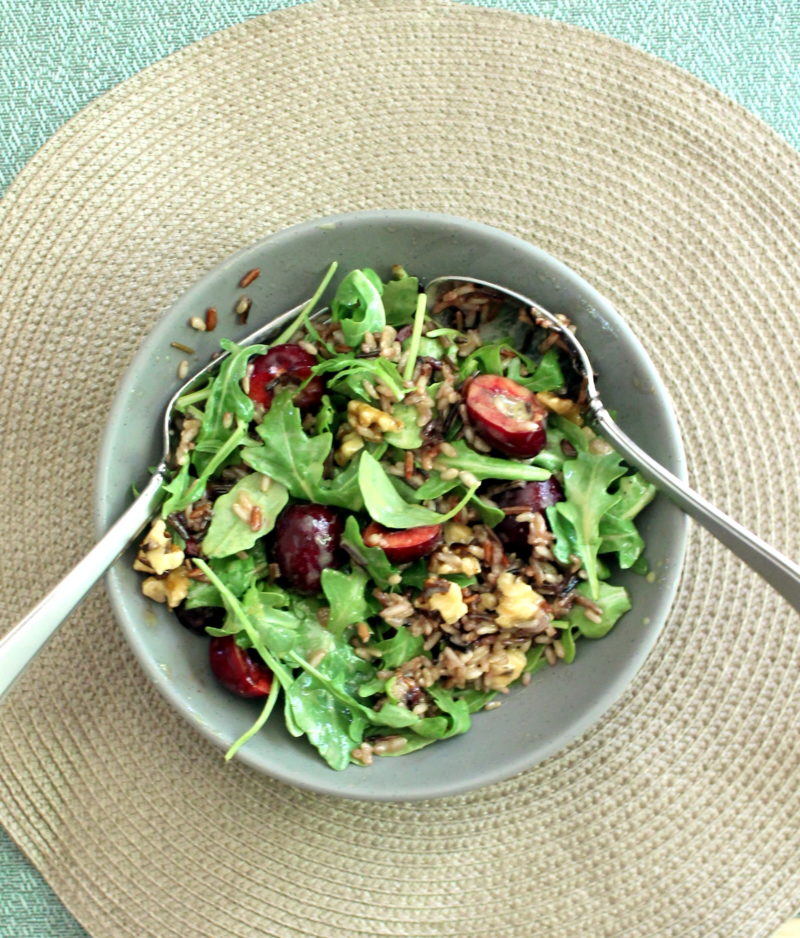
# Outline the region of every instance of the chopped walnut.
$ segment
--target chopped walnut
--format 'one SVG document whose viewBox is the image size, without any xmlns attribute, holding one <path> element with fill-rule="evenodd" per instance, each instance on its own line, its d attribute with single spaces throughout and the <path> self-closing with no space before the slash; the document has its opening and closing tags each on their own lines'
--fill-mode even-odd
<svg viewBox="0 0 800 938">
<path fill-rule="evenodd" d="M 365 429 L 380 433 L 392 431 L 397 432 L 403 428 L 403 422 L 389 414 L 362 401 L 350 400 L 347 408 L 349 424 L 357 431 Z"/>
<path fill-rule="evenodd" d="M 149 576 L 142 583 L 142 591 L 145 596 L 159 603 L 166 603 L 170 609 L 177 607 L 187 597 L 190 580 L 185 570 L 181 568 L 172 571 L 163 577 Z"/>
<path fill-rule="evenodd" d="M 580 405 L 568 398 L 563 398 L 547 391 L 543 391 L 536 394 L 537 399 L 549 410 L 563 417 L 580 426 L 583 422 Z"/>
<path fill-rule="evenodd" d="M 334 458 L 338 466 L 345 466 L 364 445 L 364 440 L 357 432 L 353 431 L 344 435 L 338 448 L 335 453 Z"/>
<path fill-rule="evenodd" d="M 136 570 L 160 576 L 181 566 L 184 561 L 184 552 L 173 543 L 163 520 L 159 519 L 153 523 L 149 532 L 142 542 L 138 553 L 133 565 Z"/>
</svg>

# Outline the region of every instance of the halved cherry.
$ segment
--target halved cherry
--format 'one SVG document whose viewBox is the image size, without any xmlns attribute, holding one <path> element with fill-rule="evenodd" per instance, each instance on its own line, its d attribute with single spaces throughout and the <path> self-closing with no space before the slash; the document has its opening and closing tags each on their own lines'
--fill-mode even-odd
<svg viewBox="0 0 800 938">
<path fill-rule="evenodd" d="M 185 628 L 197 635 L 207 637 L 206 628 L 210 627 L 221 628 L 224 623 L 225 611 L 222 607 L 203 606 L 186 609 L 183 604 L 174 609 L 175 616 Z"/>
<path fill-rule="evenodd" d="M 472 379 L 468 384 L 465 402 L 469 418 L 475 430 L 489 443 L 505 455 L 517 458 L 529 458 L 536 455 L 544 446 L 546 441 L 545 429 L 547 410 L 532 392 L 508 378 L 491 374 L 483 374 Z"/>
<path fill-rule="evenodd" d="M 295 591 L 308 594 L 320 592 L 322 570 L 340 567 L 345 554 L 339 549 L 344 526 L 340 514 L 330 507 L 316 504 L 299 504 L 287 507 L 278 518 L 275 531 L 273 554 L 279 565 L 282 576 Z"/>
<path fill-rule="evenodd" d="M 250 698 L 264 697 L 268 695 L 272 685 L 273 676 L 271 671 L 255 653 L 240 647 L 232 635 L 212 638 L 209 647 L 209 661 L 212 671 L 219 682 L 229 691 L 239 696 Z"/>
<path fill-rule="evenodd" d="M 532 511 L 544 512 L 545 508 L 565 498 L 561 487 L 555 478 L 551 476 L 548 480 L 537 482 L 528 482 L 522 485 L 509 488 L 493 496 L 495 503 L 502 508 L 514 506 L 524 507 Z M 528 536 L 529 526 L 527 522 L 519 522 L 512 514 L 498 524 L 495 531 L 507 548 L 520 554 L 524 553 L 529 554 Z"/>
<path fill-rule="evenodd" d="M 299 385 L 312 376 L 311 368 L 317 363 L 315 357 L 297 344 L 282 344 L 272 348 L 263 355 L 257 356 L 251 361 L 252 369 L 249 381 L 248 394 L 253 401 L 269 409 L 276 389 L 283 386 Z M 303 410 L 317 405 L 320 401 L 325 389 L 324 381 L 316 375 L 308 383 L 294 398 L 295 404 Z"/>
<path fill-rule="evenodd" d="M 403 530 L 390 530 L 375 522 L 371 522 L 364 531 L 362 536 L 366 547 L 379 547 L 384 550 L 389 561 L 394 564 L 408 563 L 430 554 L 438 547 L 442 540 L 442 525 L 421 526 Z"/>
</svg>

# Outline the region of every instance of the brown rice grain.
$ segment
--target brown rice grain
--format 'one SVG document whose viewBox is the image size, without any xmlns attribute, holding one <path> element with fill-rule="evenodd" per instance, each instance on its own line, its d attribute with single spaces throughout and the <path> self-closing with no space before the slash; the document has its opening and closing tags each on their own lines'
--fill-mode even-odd
<svg viewBox="0 0 800 938">
<path fill-rule="evenodd" d="M 213 307 L 206 308 L 205 317 L 206 331 L 212 331 L 216 328 L 218 319 L 217 310 Z"/>
<path fill-rule="evenodd" d="M 197 331 L 205 332 L 207 327 L 204 319 L 198 316 L 194 316 L 190 318 L 189 323 L 190 326 Z"/>
<path fill-rule="evenodd" d="M 558 639 L 554 641 L 553 646 L 557 658 L 562 659 L 565 657 L 565 652 L 562 640 Z"/>
<path fill-rule="evenodd" d="M 231 510 L 239 519 L 248 524 L 250 523 L 251 511 L 245 508 L 237 502 L 233 505 Z"/>
<path fill-rule="evenodd" d="M 177 370 L 177 376 L 180 380 L 184 380 L 187 377 L 189 369 L 189 360 L 184 359 L 179 362 Z"/>
<path fill-rule="evenodd" d="M 256 505 L 251 508 L 249 522 L 251 530 L 257 532 L 261 529 L 263 522 L 263 517 L 261 508 Z"/>
<path fill-rule="evenodd" d="M 549 665 L 553 666 L 557 663 L 557 659 L 556 654 L 552 646 L 545 646 L 544 653 L 546 659 Z"/>
<path fill-rule="evenodd" d="M 272 478 L 268 475 L 262 474 L 259 485 L 260 491 L 264 492 L 268 491 L 270 487 L 272 482 Z"/>
<path fill-rule="evenodd" d="M 260 274 L 260 268 L 254 268 L 244 274 L 239 283 L 239 288 L 246 288 L 258 278 Z"/>
</svg>

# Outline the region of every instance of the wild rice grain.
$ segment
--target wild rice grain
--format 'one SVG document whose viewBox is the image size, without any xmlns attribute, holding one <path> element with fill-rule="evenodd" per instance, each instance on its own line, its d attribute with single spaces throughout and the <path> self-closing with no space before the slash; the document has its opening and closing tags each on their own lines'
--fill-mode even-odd
<svg viewBox="0 0 800 938">
<path fill-rule="evenodd" d="M 185 353 L 185 354 L 194 355 L 196 350 L 189 346 L 179 342 L 171 342 L 170 345 L 174 348 Z"/>
<path fill-rule="evenodd" d="M 177 370 L 177 376 L 180 380 L 184 380 L 187 377 L 189 369 L 189 360 L 184 359 L 180 361 Z"/>
<path fill-rule="evenodd" d="M 207 328 L 205 320 L 198 316 L 190 317 L 189 324 L 193 329 L 201 332 L 205 332 Z"/>
<path fill-rule="evenodd" d="M 241 279 L 239 283 L 239 288 L 246 288 L 258 278 L 260 274 L 260 268 L 254 268 L 247 272 Z"/>
</svg>

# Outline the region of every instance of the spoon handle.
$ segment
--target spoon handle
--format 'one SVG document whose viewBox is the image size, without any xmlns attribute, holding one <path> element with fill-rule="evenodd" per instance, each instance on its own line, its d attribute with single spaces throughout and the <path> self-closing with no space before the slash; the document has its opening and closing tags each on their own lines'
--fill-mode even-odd
<svg viewBox="0 0 800 938">
<path fill-rule="evenodd" d="M 158 496 L 164 477 L 161 471 L 157 471 L 139 496 L 103 537 L 89 552 L 51 591 L 48 595 L 0 640 L 0 700 L 57 629 L 134 537 L 141 531 L 153 514 L 159 502 Z"/>
<path fill-rule="evenodd" d="M 609 440 L 625 459 L 663 492 L 684 511 L 702 525 L 722 543 L 761 576 L 796 609 L 800 611 L 800 566 L 771 546 L 713 505 L 648 455 L 622 431 L 599 401 L 595 400 L 590 406 L 602 435 Z"/>
</svg>

